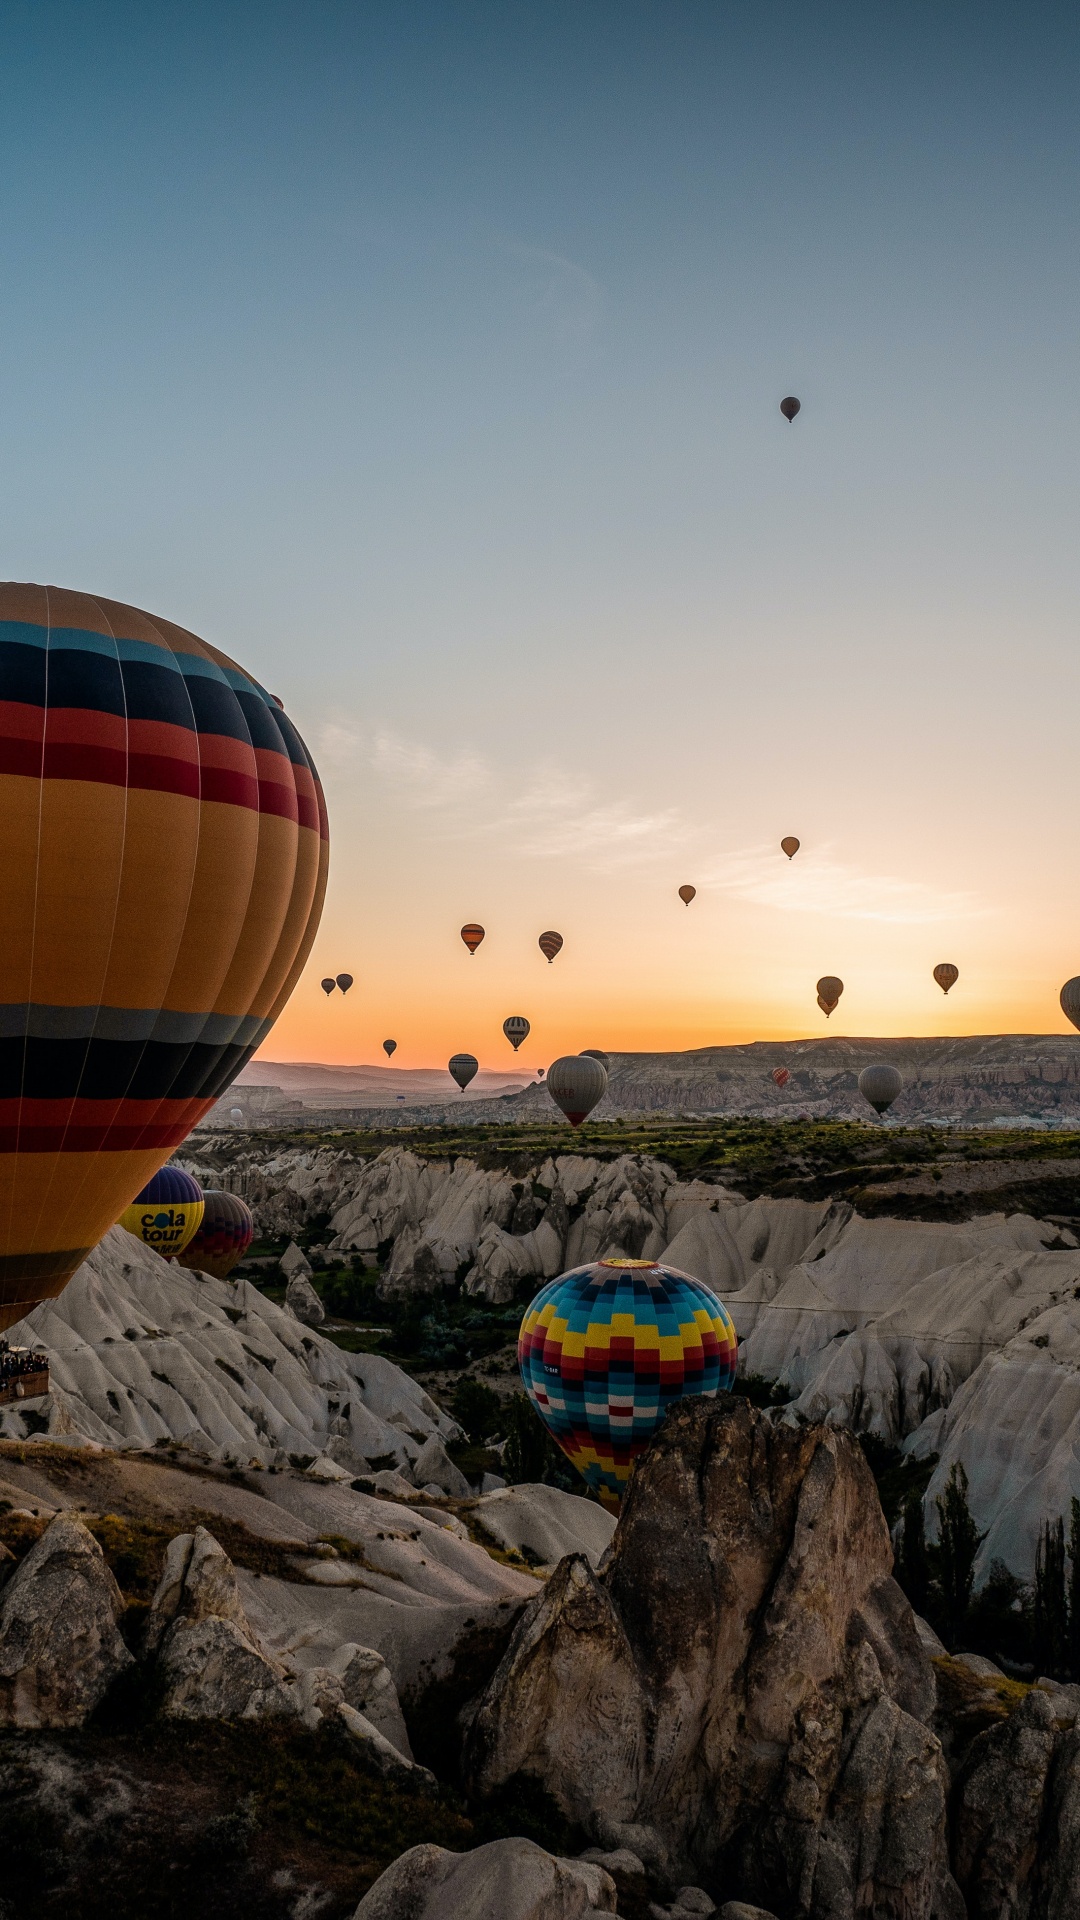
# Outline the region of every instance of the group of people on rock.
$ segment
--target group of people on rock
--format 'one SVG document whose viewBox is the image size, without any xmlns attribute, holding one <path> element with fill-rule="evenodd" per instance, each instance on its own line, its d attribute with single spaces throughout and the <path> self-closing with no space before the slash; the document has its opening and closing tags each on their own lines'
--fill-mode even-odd
<svg viewBox="0 0 1080 1920">
<path fill-rule="evenodd" d="M 48 1363 L 46 1355 L 42 1351 L 23 1348 L 11 1348 L 7 1341 L 0 1339 L 0 1389 L 22 1377 L 47 1371 Z"/>
</svg>

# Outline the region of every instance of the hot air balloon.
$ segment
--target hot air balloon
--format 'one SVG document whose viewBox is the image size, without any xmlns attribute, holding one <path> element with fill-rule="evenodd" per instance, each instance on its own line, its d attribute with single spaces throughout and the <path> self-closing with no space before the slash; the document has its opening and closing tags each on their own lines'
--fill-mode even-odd
<svg viewBox="0 0 1080 1920">
<path fill-rule="evenodd" d="M 336 984 L 343 994 L 346 994 L 354 982 L 352 974 L 342 973 L 336 976 Z"/>
<path fill-rule="evenodd" d="M 478 1059 L 467 1052 L 453 1055 L 448 1063 L 448 1070 L 462 1092 L 478 1072 Z"/>
<path fill-rule="evenodd" d="M 183 1169 L 168 1164 L 158 1171 L 121 1215 L 118 1224 L 166 1257 L 180 1254 L 194 1236 L 202 1220 L 204 1208 L 204 1194 L 199 1182 Z"/>
<path fill-rule="evenodd" d="M 538 945 L 550 964 L 560 951 L 564 943 L 562 935 L 555 931 L 546 931 L 539 936 Z"/>
<path fill-rule="evenodd" d="M 0 1058 L 0 1330 L 61 1289 L 79 1262 L 225 1090 L 268 1032 L 306 962 L 321 914 L 328 846 L 325 810 L 312 762 L 293 726 L 258 683 L 195 635 L 130 607 L 51 587 L 8 584 L 0 587 L 0 1001 L 6 1010 Z"/>
<path fill-rule="evenodd" d="M 329 976 L 322 979 L 320 984 L 324 992 L 328 995 L 332 993 L 335 989 L 337 984 L 335 978 Z"/>
<path fill-rule="evenodd" d="M 780 402 L 780 412 L 790 424 L 801 410 L 801 402 L 794 396 L 787 396 Z"/>
<path fill-rule="evenodd" d="M 252 1213 L 243 1200 L 234 1194 L 218 1190 L 207 1190 L 204 1194 L 204 1208 L 201 1222 L 179 1257 L 179 1264 L 191 1270 L 205 1272 L 220 1279 L 226 1278 L 255 1238 Z"/>
<path fill-rule="evenodd" d="M 244 1120 L 244 1115 L 242 1109 L 234 1106 L 230 1110 L 230 1119 L 234 1125 L 242 1125 Z"/>
<path fill-rule="evenodd" d="M 1080 1028 L 1080 975 L 1066 981 L 1060 992 L 1060 1005 L 1066 1016 L 1075 1027 Z"/>
<path fill-rule="evenodd" d="M 844 990 L 843 983 L 839 978 L 832 976 L 825 976 L 817 982 L 818 1004 L 828 1017 L 835 1008 Z"/>
<path fill-rule="evenodd" d="M 680 899 L 688 906 L 696 895 L 696 887 L 689 884 L 684 884 L 679 887 L 678 892 Z"/>
<path fill-rule="evenodd" d="M 610 1062 L 609 1055 L 601 1049 L 582 1049 L 581 1057 L 594 1059 L 600 1062 L 607 1073 L 610 1069 Z"/>
<path fill-rule="evenodd" d="M 468 923 L 460 929 L 460 936 L 471 956 L 475 954 L 477 949 L 485 937 L 485 929 L 477 923 Z"/>
<path fill-rule="evenodd" d="M 783 1088 L 788 1082 L 790 1078 L 790 1071 L 782 1066 L 772 1071 L 771 1077 L 778 1088 Z"/>
<path fill-rule="evenodd" d="M 393 1039 L 386 1039 L 382 1044 L 383 1049 L 389 1059 L 397 1049 L 397 1042 Z"/>
<path fill-rule="evenodd" d="M 894 1066 L 887 1064 L 874 1064 L 863 1069 L 858 1078 L 858 1090 L 880 1116 L 891 1105 L 903 1088 L 903 1076 Z"/>
<path fill-rule="evenodd" d="M 793 836 L 786 836 L 780 841 L 781 849 L 786 855 L 791 860 L 800 848 L 800 843 L 799 839 Z"/>
<path fill-rule="evenodd" d="M 933 968 L 933 977 L 946 996 L 950 989 L 956 982 L 959 976 L 959 969 L 951 963 L 941 963 Z"/>
<path fill-rule="evenodd" d="M 727 1310 L 707 1286 L 678 1269 L 652 1261 L 614 1258 L 573 1270 L 543 1287 L 525 1313 L 519 1334 L 518 1359 L 526 1392 L 549 1432 L 605 1506 L 616 1512 L 636 1458 L 644 1451 L 672 1402 L 691 1395 L 713 1396 L 730 1386 L 736 1373 L 737 1337 Z"/>
<path fill-rule="evenodd" d="M 503 1022 L 503 1033 L 516 1052 L 527 1037 L 530 1031 L 530 1022 L 522 1016 L 510 1016 Z"/>
<path fill-rule="evenodd" d="M 545 1073 L 545 1069 L 541 1067 L 537 1069 L 537 1075 L 538 1079 L 543 1080 Z"/>
<path fill-rule="evenodd" d="M 580 1126 L 603 1096 L 607 1086 L 607 1071 L 601 1062 L 591 1056 L 579 1054 L 564 1056 L 556 1060 L 548 1070 L 546 1084 L 548 1092 L 575 1128 Z"/>
</svg>

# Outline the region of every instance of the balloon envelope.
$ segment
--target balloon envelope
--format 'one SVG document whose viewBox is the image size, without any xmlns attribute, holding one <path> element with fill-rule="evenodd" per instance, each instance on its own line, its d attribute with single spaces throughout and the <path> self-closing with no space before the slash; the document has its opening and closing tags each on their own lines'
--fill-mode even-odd
<svg viewBox="0 0 1080 1920">
<path fill-rule="evenodd" d="M 1066 1016 L 1075 1027 L 1080 1028 L 1080 976 L 1076 976 L 1066 982 L 1060 991 L 1060 1005 Z"/>
<path fill-rule="evenodd" d="M 0 586 L 0 1001 L 6 1010 L 0 1049 L 0 1330 L 61 1289 L 88 1251 L 221 1095 L 269 1031 L 305 964 L 321 915 L 328 845 L 325 809 L 312 761 L 286 715 L 250 676 L 195 635 L 131 607 L 64 590 L 10 583 Z"/>
<path fill-rule="evenodd" d="M 477 949 L 485 937 L 485 929 L 477 923 L 468 923 L 460 929 L 460 937 L 468 949 L 470 955 L 474 955 Z"/>
<path fill-rule="evenodd" d="M 858 1078 L 859 1092 L 880 1115 L 892 1104 L 903 1088 L 903 1076 L 894 1066 L 887 1064 L 875 1064 L 863 1069 Z"/>
<path fill-rule="evenodd" d="M 159 1170 L 120 1216 L 118 1224 L 166 1257 L 180 1254 L 187 1246 L 201 1224 L 204 1208 L 204 1193 L 197 1180 L 183 1169 L 167 1165 Z"/>
<path fill-rule="evenodd" d="M 581 1050 L 581 1057 L 594 1059 L 600 1062 L 606 1072 L 610 1070 L 610 1062 L 609 1055 L 603 1050 L 591 1048 Z"/>
<path fill-rule="evenodd" d="M 254 1223 L 250 1209 L 239 1196 L 219 1190 L 205 1190 L 202 1220 L 179 1257 L 179 1263 L 190 1270 L 206 1272 L 218 1278 L 226 1278 L 254 1239 Z"/>
<path fill-rule="evenodd" d="M 702 1283 L 675 1268 L 646 1260 L 610 1259 L 574 1270 L 545 1285 L 527 1309 L 519 1334 L 518 1359 L 526 1392 L 553 1438 L 607 1507 L 616 1509 L 636 1458 L 645 1450 L 671 1403 L 688 1395 L 715 1395 L 730 1386 L 736 1372 L 737 1340 L 733 1322 L 719 1299 Z"/>
<path fill-rule="evenodd" d="M 562 935 L 557 932 L 548 930 L 539 936 L 538 945 L 550 964 L 559 952 L 564 944 Z"/>
<path fill-rule="evenodd" d="M 323 977 L 320 984 L 324 992 L 328 995 L 334 991 L 337 983 L 334 977 Z"/>
<path fill-rule="evenodd" d="M 783 1088 L 788 1082 L 790 1078 L 790 1071 L 782 1067 L 773 1070 L 771 1077 L 778 1088 Z"/>
<path fill-rule="evenodd" d="M 336 984 L 343 994 L 346 994 L 354 982 L 352 975 L 347 973 L 340 973 L 336 978 Z"/>
<path fill-rule="evenodd" d="M 453 1055 L 448 1063 L 448 1070 L 462 1092 L 478 1071 L 478 1059 L 467 1052 Z"/>
<path fill-rule="evenodd" d="M 396 1050 L 397 1046 L 396 1040 L 392 1039 L 387 1039 L 382 1043 L 383 1049 L 389 1059 Z"/>
<path fill-rule="evenodd" d="M 941 963 L 933 968 L 933 978 L 946 995 L 959 978 L 959 969 L 951 963 Z"/>
<path fill-rule="evenodd" d="M 829 1015 L 835 1008 L 844 990 L 842 980 L 834 976 L 823 976 L 817 983 L 818 1004 Z"/>
<path fill-rule="evenodd" d="M 800 848 L 800 840 L 793 836 L 786 836 L 780 841 L 781 849 L 790 860 Z"/>
<path fill-rule="evenodd" d="M 679 887 L 678 892 L 680 899 L 688 906 L 696 895 L 696 887 L 689 884 L 684 884 Z"/>
<path fill-rule="evenodd" d="M 530 1023 L 524 1016 L 510 1016 L 503 1022 L 503 1030 L 504 1034 L 516 1052 L 530 1032 Z"/>
<path fill-rule="evenodd" d="M 589 1055 L 578 1054 L 558 1058 L 547 1071 L 546 1087 L 550 1095 L 574 1127 L 580 1126 L 603 1096 L 607 1086 L 607 1071 L 600 1061 Z"/>
<path fill-rule="evenodd" d="M 794 396 L 787 396 L 780 402 L 780 411 L 790 424 L 801 410 L 801 402 Z"/>
</svg>

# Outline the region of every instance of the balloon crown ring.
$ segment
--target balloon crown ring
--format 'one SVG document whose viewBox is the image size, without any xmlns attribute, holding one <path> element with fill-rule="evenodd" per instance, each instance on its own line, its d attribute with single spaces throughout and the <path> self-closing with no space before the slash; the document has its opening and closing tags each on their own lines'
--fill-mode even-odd
<svg viewBox="0 0 1080 1920">
<path fill-rule="evenodd" d="M 619 1270 L 630 1269 L 657 1269 L 658 1261 L 653 1260 L 622 1258 L 613 1258 L 600 1260 L 596 1264 L 602 1267 Z"/>
</svg>

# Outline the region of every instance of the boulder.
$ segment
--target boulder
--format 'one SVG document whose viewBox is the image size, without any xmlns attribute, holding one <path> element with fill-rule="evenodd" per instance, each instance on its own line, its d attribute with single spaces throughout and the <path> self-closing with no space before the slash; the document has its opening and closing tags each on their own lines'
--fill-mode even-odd
<svg viewBox="0 0 1080 1920">
<path fill-rule="evenodd" d="M 309 1279 L 298 1271 L 290 1278 L 286 1289 L 285 1304 L 287 1311 L 304 1324 L 313 1327 L 321 1326 L 325 1319 L 325 1308 Z"/>
<path fill-rule="evenodd" d="M 327 1668 L 340 1679 L 343 1702 L 358 1712 L 408 1760 L 412 1760 L 412 1751 L 397 1691 L 386 1663 L 378 1651 L 345 1642 L 328 1660 Z"/>
<path fill-rule="evenodd" d="M 313 1273 L 313 1269 L 308 1259 L 295 1242 L 290 1242 L 279 1262 L 281 1270 L 288 1282 L 297 1277 L 310 1281 Z"/>
<path fill-rule="evenodd" d="M 96 1541 L 81 1521 L 69 1514 L 57 1515 L 9 1579 L 0 1598 L 0 1725 L 20 1728 L 73 1727 L 81 1725 L 102 1701 L 110 1686 L 133 1662 L 117 1627 L 125 1603 Z"/>
<path fill-rule="evenodd" d="M 844 1432 L 776 1423 L 741 1399 L 687 1400 L 671 1412 L 631 1481 L 614 1541 L 598 1574 L 583 1556 L 567 1557 L 521 1617 L 502 1662 L 476 1706 L 464 1760 L 473 1791 L 482 1797 L 523 1774 L 541 1782 L 567 1816 L 605 1848 L 625 1846 L 672 1882 L 719 1884 L 809 1920 L 836 1920 L 857 1910 L 927 1920 L 956 1899 L 945 1857 L 946 1774 L 940 1744 L 927 1725 L 936 1690 L 910 1607 L 892 1580 L 890 1538 L 861 1448 Z"/>
<path fill-rule="evenodd" d="M 354 1745 L 361 1749 L 366 1760 L 384 1777 L 422 1787 L 435 1795 L 438 1791 L 438 1783 L 434 1775 L 403 1755 L 397 1747 L 385 1737 L 364 1714 L 342 1701 L 336 1708 L 337 1719 Z"/>
<path fill-rule="evenodd" d="M 372 1886 L 355 1911 L 354 1920 L 587 1920 L 588 1915 L 617 1912 L 615 1882 L 597 1864 L 553 1856 L 527 1838 L 509 1838 L 494 1841 L 463 1855 L 429 1844 L 413 1847 L 395 1860 Z"/>
<path fill-rule="evenodd" d="M 1034 1688 L 1008 1720 L 978 1735 L 972 1745 L 957 1788 L 954 1818 L 953 1870 L 967 1904 L 969 1920 L 998 1920 L 999 1916 L 1028 1914 L 1040 1858 L 1048 1787 L 1057 1741 L 1052 1703 L 1045 1694 Z"/>
<path fill-rule="evenodd" d="M 413 1481 L 418 1488 L 431 1484 L 447 1494 L 459 1499 L 469 1497 L 471 1489 L 463 1473 L 451 1461 L 441 1438 L 434 1433 L 425 1441 L 411 1467 Z"/>
<path fill-rule="evenodd" d="M 167 1717 L 193 1719 L 247 1719 L 268 1716 L 294 1716 L 308 1704 L 298 1698 L 283 1664 L 265 1654 L 247 1620 L 231 1561 L 211 1534 L 200 1526 L 193 1535 L 178 1536 L 170 1545 L 162 1578 L 152 1601 L 146 1629 L 146 1649 L 156 1651 L 163 1691 L 162 1710 Z"/>
</svg>

